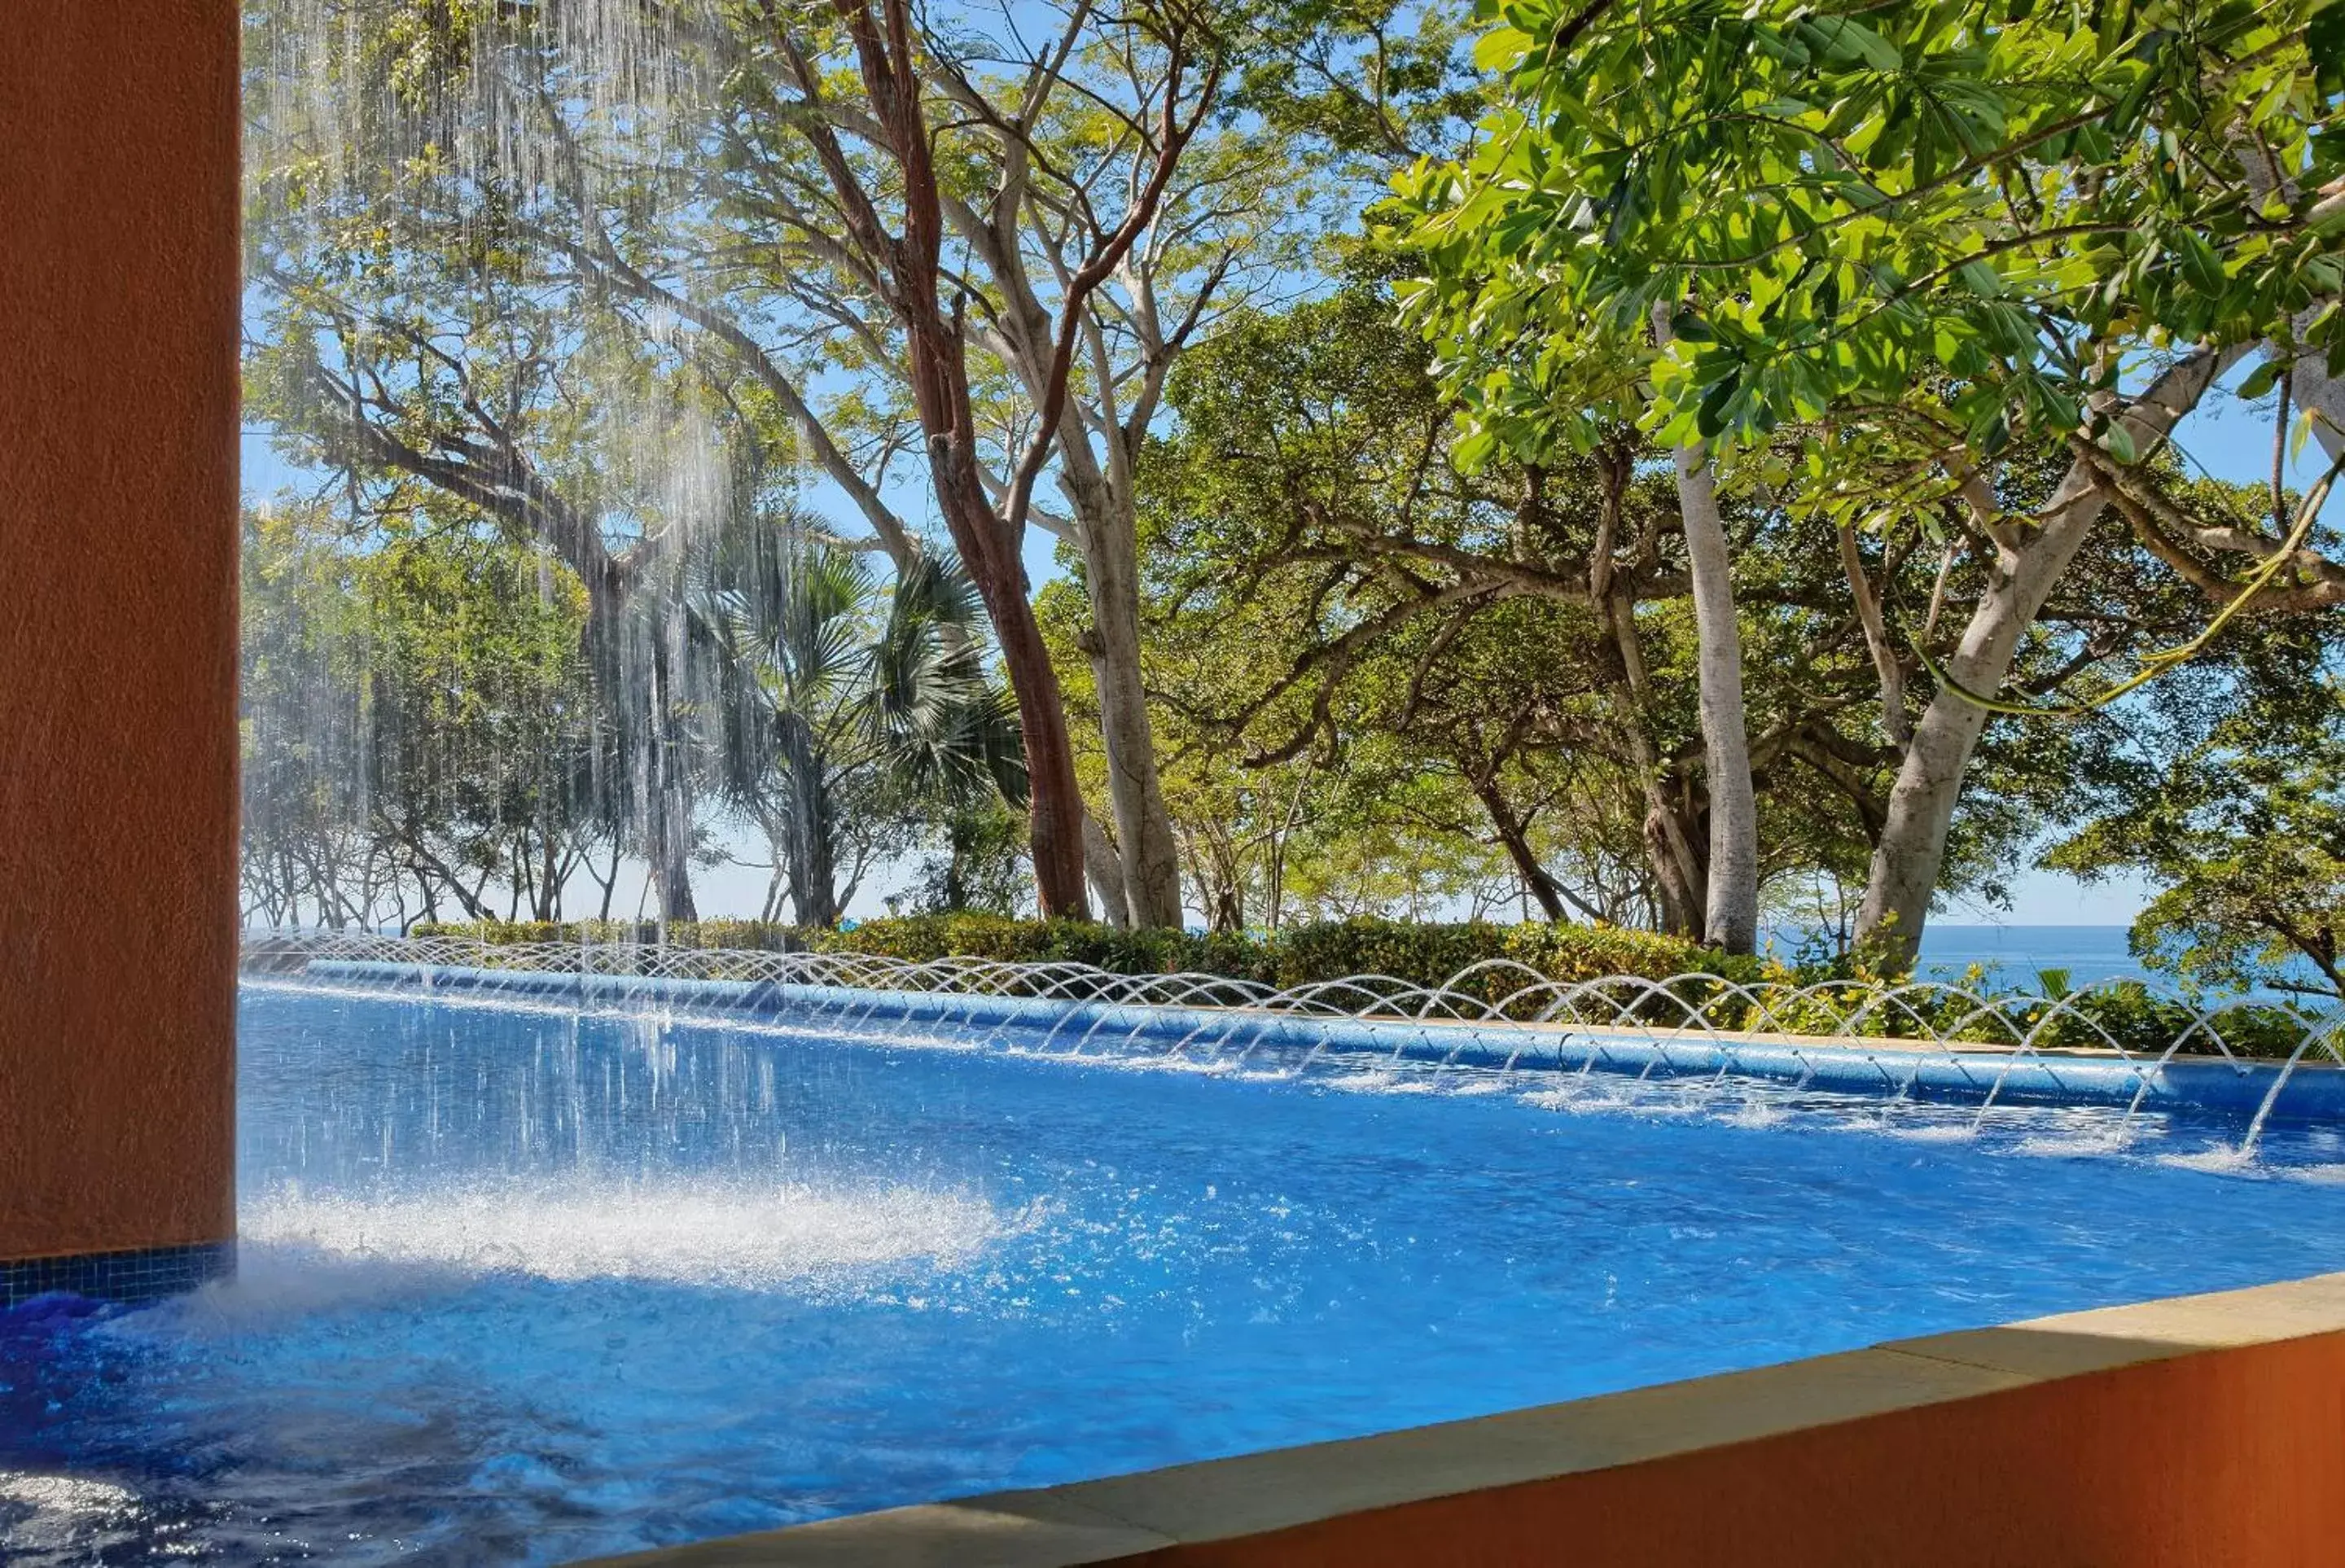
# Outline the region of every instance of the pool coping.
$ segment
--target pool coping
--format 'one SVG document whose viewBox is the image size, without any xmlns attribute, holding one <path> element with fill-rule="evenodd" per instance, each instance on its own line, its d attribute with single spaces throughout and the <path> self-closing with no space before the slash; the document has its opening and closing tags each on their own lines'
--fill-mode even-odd
<svg viewBox="0 0 2345 1568">
<path fill-rule="evenodd" d="M 959 1568 L 1069 1568 L 1291 1531 L 1365 1512 L 1613 1470 L 2131 1367 L 2345 1332 L 2345 1272 L 2268 1285 L 2067 1313 L 1987 1328 L 1886 1341 L 1868 1348 L 1472 1419 L 1061 1485 L 843 1516 L 776 1530 L 590 1560 L 607 1568 L 827 1568 L 840 1564 L 955 1565 Z"/>
</svg>

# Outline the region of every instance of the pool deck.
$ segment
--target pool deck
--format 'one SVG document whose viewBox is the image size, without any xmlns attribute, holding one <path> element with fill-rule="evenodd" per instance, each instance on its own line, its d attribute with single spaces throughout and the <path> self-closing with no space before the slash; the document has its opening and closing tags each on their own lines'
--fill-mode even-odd
<svg viewBox="0 0 2345 1568">
<path fill-rule="evenodd" d="M 1021 1568 L 1126 1563 L 1183 1568 L 1447 1562 L 1650 1568 L 1713 1563 L 1885 1564 L 2289 1564 L 2340 1561 L 2345 1495 L 2322 1468 L 2345 1433 L 2345 1273 L 2039 1319 L 1444 1424 L 1066 1485 L 858 1515 L 599 1561 L 630 1568 L 830 1568 L 843 1564 Z"/>
</svg>

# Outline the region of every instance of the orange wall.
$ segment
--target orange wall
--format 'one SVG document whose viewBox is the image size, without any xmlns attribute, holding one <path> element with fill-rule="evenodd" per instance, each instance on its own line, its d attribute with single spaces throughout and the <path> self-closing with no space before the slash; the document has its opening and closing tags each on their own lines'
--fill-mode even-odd
<svg viewBox="0 0 2345 1568">
<path fill-rule="evenodd" d="M 235 0 L 7 0 L 0 27 L 0 1259 L 225 1239 L 232 1230 L 233 987 L 236 928 L 236 641 L 239 88 Z"/>
<path fill-rule="evenodd" d="M 1609 1470 L 1355 1514 L 1278 1533 L 1119 1559 L 1164 1568 L 1365 1568 L 1435 1563 L 1622 1568 L 2289 1568 L 2345 1562 L 2345 1489 L 2330 1472 L 2345 1444 L 2345 1334 L 2330 1334 L 2139 1364 Z"/>
</svg>

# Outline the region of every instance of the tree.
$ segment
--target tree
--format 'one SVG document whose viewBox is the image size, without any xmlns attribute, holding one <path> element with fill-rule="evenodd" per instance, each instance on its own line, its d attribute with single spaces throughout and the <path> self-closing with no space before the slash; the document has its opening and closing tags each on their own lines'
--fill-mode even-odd
<svg viewBox="0 0 2345 1568">
<path fill-rule="evenodd" d="M 290 503 L 247 514 L 243 598 L 244 875 L 249 916 L 270 923 L 361 926 L 453 915 L 558 919 L 565 886 L 580 869 L 610 886 L 590 856 L 620 837 L 594 781 L 616 758 L 578 641 L 584 592 L 533 552 L 508 543 L 473 514 L 443 505 L 351 523 L 327 507 Z"/>
<path fill-rule="evenodd" d="M 888 900 L 891 913 L 909 899 L 913 914 L 984 913 L 1014 917 L 1020 911 L 1023 878 L 1018 820 L 1000 796 L 949 811 L 939 830 L 939 848 L 921 858 L 914 888 Z"/>
<path fill-rule="evenodd" d="M 1939 881 L 1964 778 L 2036 622 L 2107 513 L 2219 608 L 2252 591 L 2261 611 L 2313 609 L 2345 599 L 2345 573 L 2308 546 L 2310 517 L 2188 518 L 2160 505 L 2146 466 L 2232 365 L 2264 355 L 2249 391 L 2286 382 L 2281 406 L 2345 413 L 2331 371 L 2345 367 L 2345 321 L 2336 310 L 2345 213 L 2333 136 L 2339 9 L 2320 0 L 2109 5 L 1898 0 L 1847 14 L 1776 0 L 1626 5 L 1530 0 L 1484 39 L 1479 57 L 1508 76 L 1508 98 L 1474 158 L 1407 181 L 1403 221 L 1430 275 L 1417 307 L 1447 336 L 1460 388 L 1493 440 L 1554 440 L 1588 369 L 1570 336 L 1591 323 L 1622 342 L 1649 322 L 1666 322 L 1670 342 L 1650 363 L 1644 424 L 1663 442 L 1716 450 L 1731 483 L 1798 486 L 1800 502 L 1853 530 L 1893 533 L 1957 505 L 1995 553 L 1903 750 L 1858 925 L 1890 958 L 1910 958 Z M 2047 495 L 2023 501 L 2006 464 L 2033 440 L 2061 451 L 2066 465 Z M 1796 463 L 1763 460 L 1791 438 Z"/>
<path fill-rule="evenodd" d="M 738 687 L 718 704 L 726 792 L 766 828 L 798 925 L 833 927 L 874 861 L 909 849 L 910 824 L 924 816 L 951 824 L 999 803 L 1022 804 L 1025 782 L 1009 698 L 989 680 L 975 629 L 981 611 L 967 581 L 947 564 L 925 558 L 899 574 L 882 601 L 866 566 L 852 553 L 820 539 L 786 534 L 723 553 L 694 592 L 697 611 L 737 655 L 732 666 Z"/>
<path fill-rule="evenodd" d="M 239 862 L 245 918 L 270 925 L 365 926 L 376 919 L 384 892 L 398 878 L 368 835 L 361 757 L 363 652 L 346 564 L 330 520 L 289 510 L 246 511 L 241 551 L 239 724 L 242 802 Z"/>
<path fill-rule="evenodd" d="M 248 409 L 270 423 L 289 458 L 338 477 L 339 501 L 352 517 L 411 510 L 430 492 L 463 515 L 491 521 L 508 542 L 557 562 L 585 593 L 579 634 L 615 737 L 628 744 L 624 765 L 603 779 L 648 865 L 664 919 L 694 918 L 690 875 L 695 804 L 680 724 L 700 697 L 675 589 L 690 541 L 740 523 L 775 476 L 756 441 L 730 442 L 719 419 L 732 389 L 627 332 L 572 292 L 542 289 L 518 258 L 459 235 L 428 254 L 395 228 L 350 211 L 321 234 L 306 220 L 254 226 L 255 273 L 268 280 L 267 302 L 247 349 Z"/>
<path fill-rule="evenodd" d="M 2333 645 L 2301 636 L 2276 641 L 2244 663 L 2227 702 L 2166 733 L 2163 744 L 2098 791 L 2096 814 L 2050 851 L 2046 863 L 2092 880 L 2127 872 L 2147 878 L 2158 891 L 2133 925 L 2132 946 L 2149 964 L 2216 986 L 2305 987 L 2309 965 L 2332 996 L 2345 1000 L 2345 697 L 2337 684 Z"/>
<path fill-rule="evenodd" d="M 942 518 L 989 604 L 1033 744 L 1037 825 L 1054 846 L 1036 860 L 1054 908 L 1080 903 L 1081 832 L 1070 826 L 1052 672 L 1035 658 L 1018 551 L 1030 521 L 1073 541 L 1089 561 L 1094 683 L 1102 693 L 1122 887 L 1112 918 L 1177 921 L 1179 896 L 1137 668 L 1130 460 L 1153 419 L 1166 367 L 1233 300 L 1278 284 L 1314 225 L 1289 142 L 1255 118 L 1220 115 L 1219 94 L 1237 54 L 1262 68 L 1290 43 L 1183 4 L 1030 8 L 988 30 L 971 14 L 919 15 L 901 5 L 585 6 L 442 7 L 364 0 L 323 17 L 317 0 L 259 0 L 254 90 L 271 177 L 255 187 L 292 196 L 275 228 L 323 228 L 329 259 L 391 232 L 393 267 L 491 256 L 726 383 L 739 413 L 841 490 L 899 568 L 919 543 L 885 492 L 898 458 L 927 463 Z M 1063 516 L 1037 500 L 1046 476 L 1066 497 Z"/>
<path fill-rule="evenodd" d="M 1422 342 L 1393 324 L 1390 297 L 1371 278 L 1287 311 L 1235 323 L 1186 363 L 1173 383 L 1178 427 L 1151 455 L 1154 600 L 1180 653 L 1157 663 L 1168 704 L 1230 728 L 1257 764 L 1285 764 L 1335 738 L 1384 731 L 1411 756 L 1451 777 L 1487 842 L 1506 853 L 1543 909 L 1649 917 L 1694 936 L 1704 931 L 1709 811 L 1687 567 L 1674 483 L 1623 429 L 1588 453 L 1539 466 L 1496 453 L 1470 462 Z M 1879 743 L 1864 706 L 1877 675 L 1860 617 L 1848 610 L 1842 562 L 1782 511 L 1729 501 L 1755 649 L 1756 770 L 1799 807 L 1775 817 L 1816 827 L 1833 810 L 1845 843 L 1878 821 Z M 1791 834 L 1761 863 L 1761 880 L 1812 864 L 1821 844 Z M 1567 883 L 1547 862 L 1568 857 L 1586 880 Z M 1893 575 L 1916 570 L 1903 558 L 1884 563 Z"/>
</svg>

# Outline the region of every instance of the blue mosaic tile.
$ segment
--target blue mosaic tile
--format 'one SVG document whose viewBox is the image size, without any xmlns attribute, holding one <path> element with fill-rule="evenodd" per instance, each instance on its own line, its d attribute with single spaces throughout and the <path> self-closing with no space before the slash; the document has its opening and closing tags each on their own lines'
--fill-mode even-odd
<svg viewBox="0 0 2345 1568">
<path fill-rule="evenodd" d="M 45 1294 L 66 1293 L 103 1301 L 129 1304 L 181 1292 L 234 1271 L 236 1242 L 225 1241 L 0 1261 L 0 1310 Z"/>
</svg>

